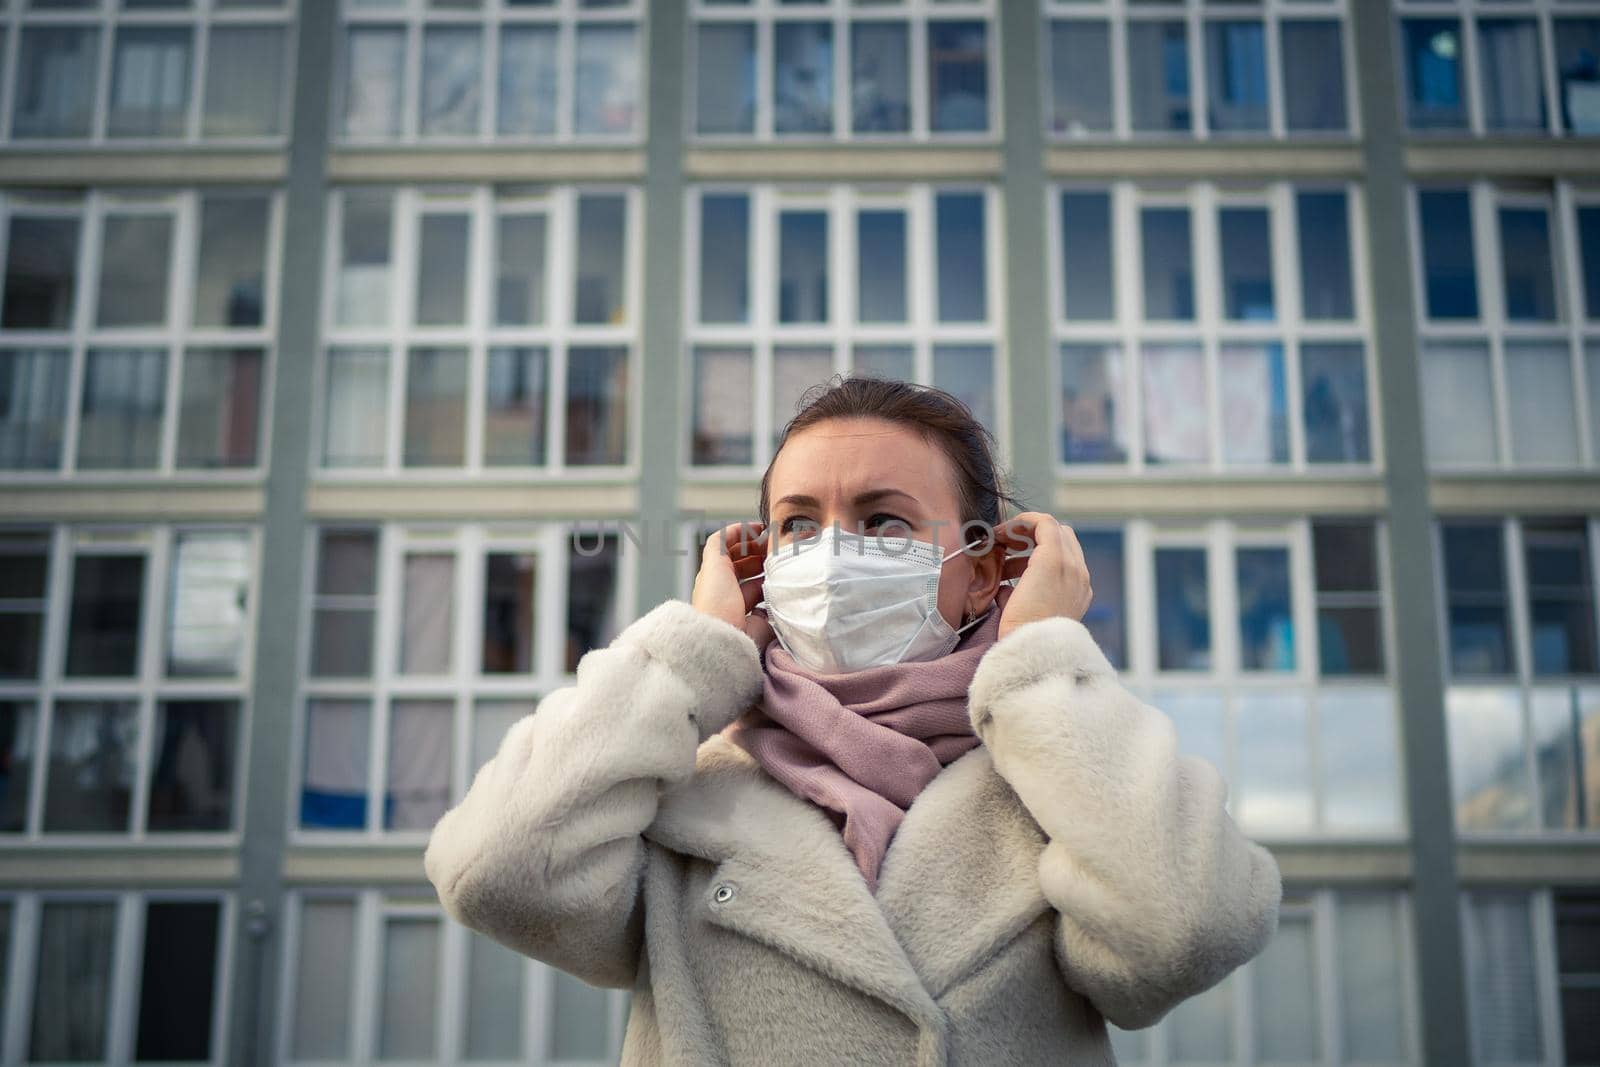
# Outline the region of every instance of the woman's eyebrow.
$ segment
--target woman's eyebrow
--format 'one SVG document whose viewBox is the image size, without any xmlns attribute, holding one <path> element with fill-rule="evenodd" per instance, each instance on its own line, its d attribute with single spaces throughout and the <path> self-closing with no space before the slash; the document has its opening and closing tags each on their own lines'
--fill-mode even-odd
<svg viewBox="0 0 1600 1067">
<path fill-rule="evenodd" d="M 879 488 L 865 491 L 855 496 L 852 502 L 857 506 L 871 503 L 890 496 L 901 496 L 915 504 L 917 499 L 910 494 L 896 488 Z M 778 499 L 777 504 L 789 504 L 802 507 L 820 507 L 819 501 L 814 497 L 804 494 L 790 494 Z"/>
</svg>

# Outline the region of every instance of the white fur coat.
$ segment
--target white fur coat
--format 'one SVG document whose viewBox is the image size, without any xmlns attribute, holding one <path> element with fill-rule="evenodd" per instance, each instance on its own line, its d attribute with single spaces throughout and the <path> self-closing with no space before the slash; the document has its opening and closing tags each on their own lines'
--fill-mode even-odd
<svg viewBox="0 0 1600 1067">
<path fill-rule="evenodd" d="M 576 684 L 554 692 L 512 729 L 462 801 L 435 825 L 424 864 L 448 915 L 498 941 L 595 984 L 635 990 L 622 1053 L 623 1064 L 1114 1064 L 1103 1019 L 1130 1029 L 1148 1026 L 1261 951 L 1276 929 L 1282 882 L 1272 855 L 1242 835 L 1225 810 L 1226 784 L 1212 764 L 1180 752 L 1169 717 L 1129 693 L 1083 623 L 1062 616 L 1021 625 L 984 655 L 969 691 L 970 718 L 983 743 L 948 765 L 916 799 L 891 842 L 874 897 L 825 812 L 787 791 L 719 732 L 761 696 L 758 648 L 743 632 L 673 599 L 657 606 L 579 662 Z"/>
</svg>

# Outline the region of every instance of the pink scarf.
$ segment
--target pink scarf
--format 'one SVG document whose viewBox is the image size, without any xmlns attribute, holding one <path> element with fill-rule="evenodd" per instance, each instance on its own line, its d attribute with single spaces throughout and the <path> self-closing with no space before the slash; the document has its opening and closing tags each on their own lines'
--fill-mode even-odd
<svg viewBox="0 0 1600 1067">
<path fill-rule="evenodd" d="M 874 894 L 881 863 L 891 839 L 916 795 L 949 763 L 980 743 L 970 726 L 966 693 L 982 656 L 997 639 L 1000 611 L 991 605 L 989 617 L 962 636 L 955 649 L 938 659 L 887 665 L 846 673 L 817 673 L 802 667 L 774 638 L 763 651 L 764 701 L 730 725 L 725 736 L 749 752 L 772 776 L 796 794 L 823 807 L 841 830 L 844 841 Z"/>
</svg>

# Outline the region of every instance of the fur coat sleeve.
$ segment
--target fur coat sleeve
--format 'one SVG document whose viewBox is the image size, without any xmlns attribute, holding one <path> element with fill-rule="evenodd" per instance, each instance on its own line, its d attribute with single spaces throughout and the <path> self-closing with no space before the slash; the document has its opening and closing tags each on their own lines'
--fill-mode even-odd
<svg viewBox="0 0 1600 1067">
<path fill-rule="evenodd" d="M 1276 929 L 1281 893 L 1280 871 L 1270 852 L 1243 836 L 1225 809 L 1227 783 L 1211 762 L 1178 751 L 1176 730 L 1168 716 L 1127 691 L 1085 625 L 1066 616 L 1020 625 L 983 657 L 970 688 L 969 715 L 1003 776 L 1049 838 L 1037 864 L 1041 890 L 1056 912 L 1055 957 L 1067 985 L 1087 997 L 1109 1021 L 1127 1030 L 1152 1026 L 1183 999 L 1207 990 L 1263 949 Z"/>
<path fill-rule="evenodd" d="M 645 846 L 639 835 L 655 819 L 660 788 L 693 775 L 698 744 L 733 721 L 760 694 L 762 677 L 756 645 L 745 633 L 678 600 L 668 600 L 627 626 L 609 646 L 588 652 L 579 662 L 575 684 L 556 690 L 510 729 L 496 753 L 477 773 L 465 797 L 435 824 L 425 854 L 424 867 L 448 915 L 472 929 L 597 985 L 625 988 L 634 984 L 643 922 L 639 888 Z"/>
</svg>

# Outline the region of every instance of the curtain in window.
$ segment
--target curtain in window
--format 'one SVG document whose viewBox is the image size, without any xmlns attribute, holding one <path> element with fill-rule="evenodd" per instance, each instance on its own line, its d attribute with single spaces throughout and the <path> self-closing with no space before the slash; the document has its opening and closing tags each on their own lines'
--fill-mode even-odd
<svg viewBox="0 0 1600 1067">
<path fill-rule="evenodd" d="M 1538 1005 L 1538 975 L 1533 952 L 1529 897 L 1524 893 L 1475 893 L 1468 898 L 1466 936 L 1469 971 L 1470 1014 L 1476 1055 L 1481 1062 L 1540 1061 L 1543 1057 Z"/>
<path fill-rule="evenodd" d="M 75 902 L 56 901 L 44 903 L 41 917 L 29 1059 L 33 1061 L 99 1061 L 105 1056 L 109 1018 L 112 951 L 115 938 L 116 906 L 108 902 Z"/>
<path fill-rule="evenodd" d="M 1534 20 L 1483 20 L 1480 24 L 1480 58 L 1485 125 L 1493 129 L 1542 129 L 1545 123 L 1541 84 L 1542 76 L 1537 27 Z"/>
<path fill-rule="evenodd" d="M 60 462 L 61 429 L 65 416 L 67 355 L 64 351 L 34 349 L 0 352 L 0 469 L 45 469 L 57 467 Z"/>
</svg>

